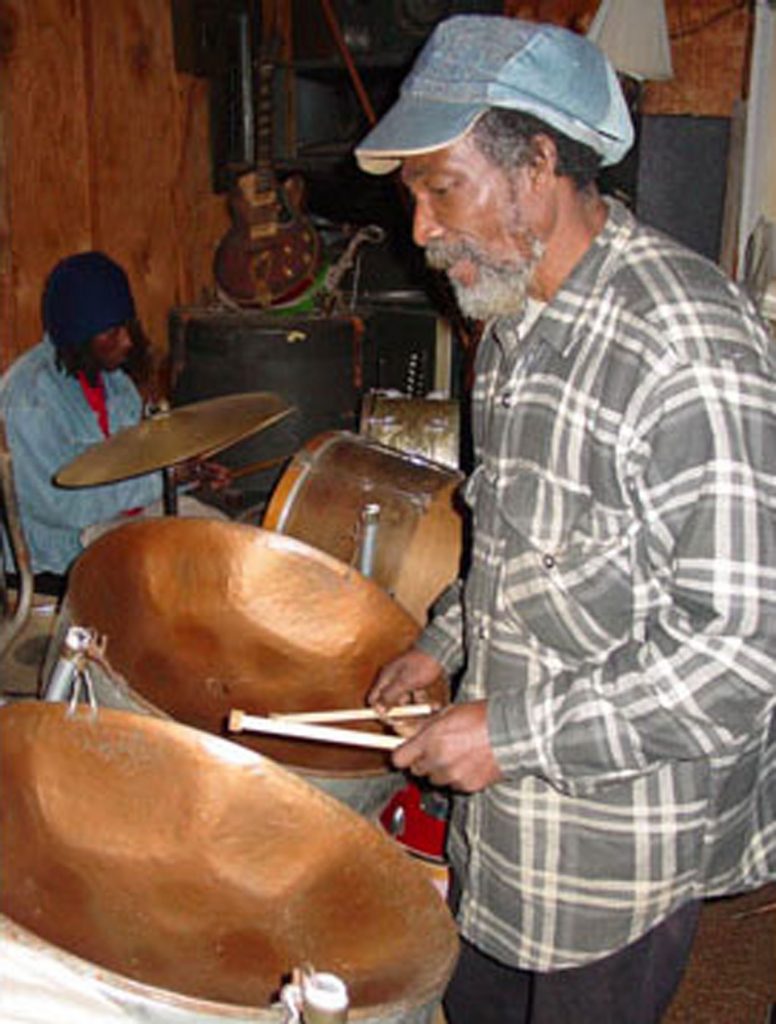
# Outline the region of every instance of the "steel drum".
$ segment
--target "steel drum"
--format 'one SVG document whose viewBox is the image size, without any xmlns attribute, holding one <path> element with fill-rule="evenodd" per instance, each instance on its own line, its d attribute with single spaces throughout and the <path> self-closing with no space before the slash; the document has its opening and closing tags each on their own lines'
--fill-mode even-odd
<svg viewBox="0 0 776 1024">
<path fill-rule="evenodd" d="M 2 832 L 0 883 L 0 945 L 38 958 L 42 979 L 51 980 L 50 962 L 56 959 L 60 977 L 80 979 L 85 989 L 126 1009 L 129 1020 L 282 1021 L 283 1015 L 272 1003 L 293 969 L 307 965 L 339 975 L 349 988 L 352 1021 L 428 1021 L 453 969 L 458 945 L 450 914 L 422 872 L 380 829 L 270 760 L 240 746 L 169 721 L 110 710 L 28 702 L 0 707 L 0 828 Z"/>
<path fill-rule="evenodd" d="M 358 433 L 390 447 L 457 469 L 460 464 L 460 406 L 458 401 L 407 396 L 399 393 L 371 390 L 365 397 L 362 404 Z"/>
<path fill-rule="evenodd" d="M 105 638 L 109 673 L 93 672 L 99 704 L 167 716 L 211 733 L 224 735 L 230 709 L 262 715 L 364 706 L 366 695 L 380 667 L 413 644 L 419 629 L 413 619 L 376 584 L 327 554 L 289 537 L 244 524 L 193 519 L 165 519 L 130 522 L 100 537 L 80 556 L 70 573 L 62 622 L 90 628 Z M 364 813 L 375 813 L 403 781 L 383 751 L 244 733 L 234 739 L 298 771 Z M 447 685 L 441 678 L 429 696 L 444 703 Z M 385 731 L 380 724 L 358 725 L 369 731 Z"/>
<path fill-rule="evenodd" d="M 297 538 L 361 570 L 391 594 L 420 623 L 425 624 L 431 604 L 459 573 L 463 524 L 454 497 L 463 476 L 455 470 L 381 444 L 369 438 L 343 431 L 322 433 L 307 443 L 295 456 L 275 487 L 263 520 L 263 527 Z M 374 533 L 368 567 L 362 564 L 372 528 Z"/>
</svg>

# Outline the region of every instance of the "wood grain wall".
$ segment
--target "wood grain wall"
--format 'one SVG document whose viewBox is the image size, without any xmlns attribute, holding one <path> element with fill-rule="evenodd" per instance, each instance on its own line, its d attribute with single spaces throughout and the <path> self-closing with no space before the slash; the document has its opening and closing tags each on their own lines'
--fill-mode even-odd
<svg viewBox="0 0 776 1024">
<path fill-rule="evenodd" d="M 671 44 L 674 78 L 666 83 L 646 83 L 643 110 L 649 114 L 731 117 L 735 103 L 745 95 L 748 82 L 748 57 L 752 17 L 748 0 L 664 0 Z M 599 6 L 599 0 L 505 0 L 505 12 L 514 16 L 553 22 L 585 33 Z"/>
<path fill-rule="evenodd" d="M 124 265 L 132 282 L 140 314 L 159 353 L 165 349 L 167 312 L 172 305 L 196 300 L 211 284 L 211 251 L 228 223 L 223 198 L 213 195 L 210 184 L 207 83 L 175 72 L 169 0 L 0 0 L 0 313 L 0 369 L 39 339 L 39 297 L 46 274 L 59 257 L 88 248 L 103 249 Z"/>
</svg>

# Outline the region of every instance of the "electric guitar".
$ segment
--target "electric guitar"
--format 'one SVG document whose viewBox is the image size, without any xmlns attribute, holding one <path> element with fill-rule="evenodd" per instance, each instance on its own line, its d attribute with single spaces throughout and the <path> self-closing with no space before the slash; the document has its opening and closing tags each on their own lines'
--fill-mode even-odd
<svg viewBox="0 0 776 1024">
<path fill-rule="evenodd" d="M 240 305 L 259 308 L 286 305 L 299 299 L 313 286 L 320 261 L 320 243 L 315 229 L 303 212 L 304 183 L 300 175 L 292 175 L 280 184 L 272 169 L 272 93 L 273 63 L 265 59 L 259 66 L 257 96 L 257 135 L 255 169 L 237 180 L 228 200 L 232 224 L 216 250 L 214 264 L 215 279 L 227 297 Z"/>
</svg>

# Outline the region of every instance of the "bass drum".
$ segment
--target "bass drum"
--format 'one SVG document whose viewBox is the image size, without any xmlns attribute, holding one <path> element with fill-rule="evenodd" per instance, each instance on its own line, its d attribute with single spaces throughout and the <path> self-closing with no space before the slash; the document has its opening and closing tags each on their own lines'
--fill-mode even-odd
<svg viewBox="0 0 776 1024">
<path fill-rule="evenodd" d="M 455 495 L 463 476 L 454 469 L 388 447 L 368 438 L 343 431 L 320 434 L 307 443 L 294 457 L 273 492 L 261 526 L 298 539 L 358 569 L 385 590 L 421 624 L 425 624 L 431 604 L 458 575 L 462 543 L 462 520 Z"/>
<path fill-rule="evenodd" d="M 277 1003 L 279 989 L 297 967 L 335 974 L 346 984 L 350 999 L 349 1021 L 365 1024 L 429 1024 L 454 965 L 458 944 L 452 917 L 421 871 L 376 826 L 263 756 L 198 730 L 148 716 L 38 702 L 21 702 L 0 708 L 0 985 L 3 1020 L 72 1024 L 123 1021 L 151 1024 L 284 1023 L 288 1015 Z"/>
<path fill-rule="evenodd" d="M 396 392 L 369 391 L 363 400 L 359 428 L 360 434 L 407 453 L 417 455 L 455 469 L 460 467 L 460 407 L 457 401 L 427 398 L 409 397 Z"/>
</svg>

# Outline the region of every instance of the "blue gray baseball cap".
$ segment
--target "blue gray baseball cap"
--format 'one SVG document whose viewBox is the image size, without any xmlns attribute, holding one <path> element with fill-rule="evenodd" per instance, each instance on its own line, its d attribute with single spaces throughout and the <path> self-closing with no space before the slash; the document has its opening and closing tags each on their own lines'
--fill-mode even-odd
<svg viewBox="0 0 776 1024">
<path fill-rule="evenodd" d="M 462 138 L 484 112 L 493 107 L 522 111 L 535 116 L 568 137 L 586 145 L 600 155 L 603 166 L 620 161 L 633 144 L 633 125 L 616 73 L 600 49 L 583 36 L 557 26 L 495 15 L 457 15 L 439 23 L 422 49 L 412 69 L 402 85 L 399 98 L 354 151 L 360 168 L 375 175 L 392 172 L 404 158 L 444 148 Z"/>
</svg>

